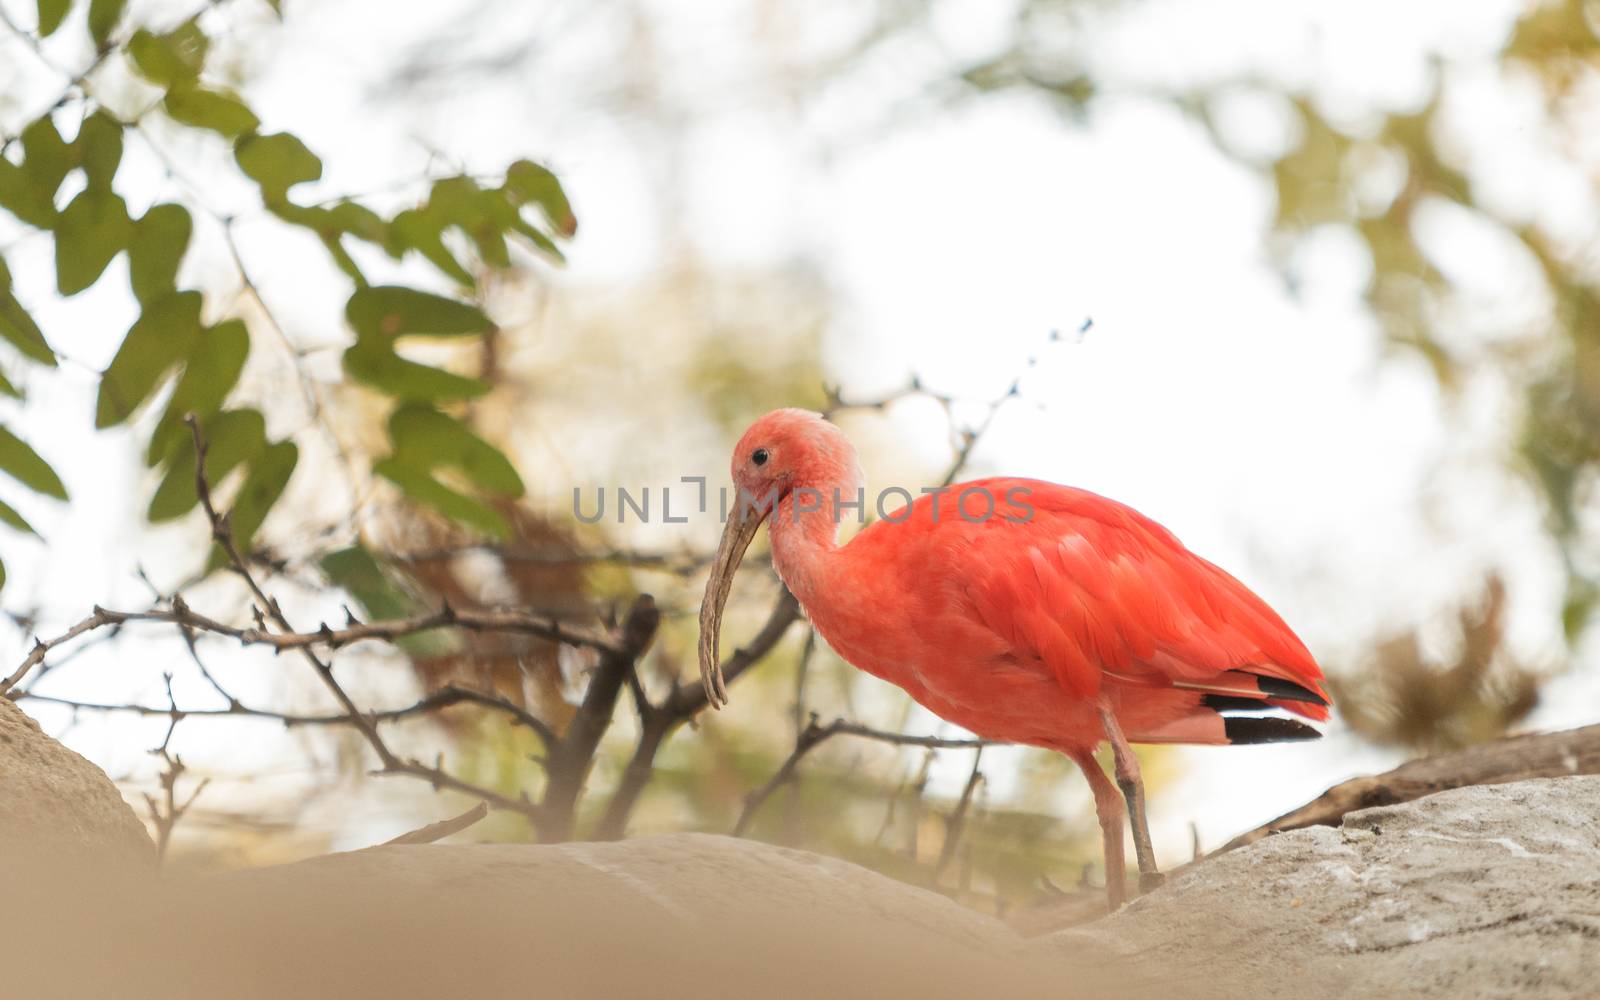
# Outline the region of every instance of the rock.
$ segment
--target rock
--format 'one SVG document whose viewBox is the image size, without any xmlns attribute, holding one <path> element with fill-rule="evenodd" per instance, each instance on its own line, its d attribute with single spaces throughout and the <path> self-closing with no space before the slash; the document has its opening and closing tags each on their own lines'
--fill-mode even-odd
<svg viewBox="0 0 1600 1000">
<path fill-rule="evenodd" d="M 131 900 L 101 892 L 52 902 L 9 935 L 6 977 L 16 995 L 129 1000 L 215 997 L 219 981 L 234 1000 L 297 998 L 482 997 L 819 998 L 1066 998 L 1107 995 L 1076 978 L 1064 981 L 1057 956 L 1028 954 L 1026 943 L 998 922 L 938 896 L 838 860 L 728 837 L 686 834 L 611 843 L 386 846 L 267 869 L 175 880 Z M 106 990 L 107 970 L 114 970 L 115 990 Z"/>
<path fill-rule="evenodd" d="M 155 851 L 145 829 L 108 777 L 96 766 L 42 732 L 38 724 L 8 699 L 0 696 L 0 856 L 14 863 L 23 855 L 64 866 L 99 863 L 153 870 Z"/>
<path fill-rule="evenodd" d="M 665 927 L 807 923 L 846 927 L 894 928 L 910 936 L 954 949 L 1016 951 L 1020 942 L 1003 924 L 936 894 L 886 878 L 851 863 L 807 852 L 726 836 L 685 833 L 614 842 L 580 842 L 552 845 L 499 844 L 383 846 L 275 867 L 232 873 L 219 878 L 239 890 L 268 891 L 304 887 L 337 894 L 381 887 L 410 899 L 438 899 L 453 893 L 473 895 L 482 904 L 509 905 L 526 911 L 520 918 L 535 923 L 560 910 L 563 925 L 573 927 L 569 906 L 579 902 L 609 924 L 625 913 Z"/>
<path fill-rule="evenodd" d="M 1129 984 L 1141 992 L 1167 985 L 1187 996 L 1406 997 L 1592 997 L 1600 980 L 1600 777 L 1588 776 L 1461 788 L 1406 803 L 1350 813 L 1340 828 L 1318 827 L 1282 833 L 1183 871 L 1164 889 L 1093 925 L 1051 935 L 1034 944 L 1069 961 L 1122 968 Z"/>
<path fill-rule="evenodd" d="M 45 866 L 0 877 L 7 955 L 1 995 L 196 1000 L 224 993 L 239 1000 L 436 996 L 916 998 L 1095 998 L 1585 997 L 1600 977 L 1600 777 L 1571 777 L 1464 788 L 1347 815 L 1343 825 L 1284 832 L 1178 872 L 1169 885 L 1095 924 L 1030 939 L 942 897 L 844 862 L 746 840 L 689 833 L 604 844 L 386 846 L 267 869 L 156 882 L 147 873 L 151 850 L 141 828 L 105 777 L 0 701 L 0 847 L 42 834 L 73 856 L 123 859 L 114 866 L 79 865 L 71 881 Z"/>
</svg>

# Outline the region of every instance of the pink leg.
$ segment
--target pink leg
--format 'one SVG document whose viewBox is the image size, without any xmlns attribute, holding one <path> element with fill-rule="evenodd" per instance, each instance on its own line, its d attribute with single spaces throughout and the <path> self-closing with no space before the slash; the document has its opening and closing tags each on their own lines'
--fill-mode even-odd
<svg viewBox="0 0 1600 1000">
<path fill-rule="evenodd" d="M 1104 867 L 1109 909 L 1114 911 L 1123 905 L 1126 897 L 1126 869 L 1124 853 L 1123 824 L 1125 815 L 1123 799 L 1090 751 L 1068 751 L 1069 755 L 1083 772 L 1093 792 L 1097 813 L 1103 836 Z"/>
<path fill-rule="evenodd" d="M 1147 892 L 1159 886 L 1166 880 L 1156 867 L 1148 826 L 1141 775 L 1137 759 L 1113 712 L 1108 704 L 1101 704 L 1100 715 L 1105 734 L 1112 747 L 1117 782 L 1127 803 L 1140 874 L 1140 892 Z"/>
</svg>

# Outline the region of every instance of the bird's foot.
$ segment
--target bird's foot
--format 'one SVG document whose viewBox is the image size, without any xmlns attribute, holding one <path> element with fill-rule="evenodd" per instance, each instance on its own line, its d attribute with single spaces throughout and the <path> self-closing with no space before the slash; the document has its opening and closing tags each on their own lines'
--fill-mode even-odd
<svg viewBox="0 0 1600 1000">
<path fill-rule="evenodd" d="M 1158 871 L 1140 872 L 1139 885 L 1141 894 L 1149 893 L 1165 884 L 1166 880 L 1166 875 Z"/>
</svg>

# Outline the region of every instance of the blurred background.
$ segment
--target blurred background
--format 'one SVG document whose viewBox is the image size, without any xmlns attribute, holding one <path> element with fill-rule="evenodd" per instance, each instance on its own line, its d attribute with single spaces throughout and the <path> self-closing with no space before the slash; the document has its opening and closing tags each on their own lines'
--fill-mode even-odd
<svg viewBox="0 0 1600 1000">
<path fill-rule="evenodd" d="M 12 163 L 25 162 L 16 136 L 48 110 L 69 135 L 95 106 L 139 123 L 123 146 L 114 188 L 131 208 L 176 201 L 195 219 L 179 282 L 204 294 L 206 322 L 243 321 L 250 348 L 229 404 L 248 404 L 299 458 L 251 543 L 287 613 L 304 627 L 389 608 L 515 604 L 591 624 L 641 591 L 656 595 L 665 623 L 641 670 L 648 685 L 693 672 L 696 610 L 717 518 L 616 522 L 617 487 L 692 511 L 695 475 L 725 485 L 729 450 L 747 422 L 778 405 L 829 409 L 861 448 L 869 491 L 936 484 L 970 440 L 964 475 L 1023 474 L 1081 486 L 1134 505 L 1262 594 L 1305 639 L 1331 676 L 1339 715 L 1318 744 L 1159 750 L 1146 756 L 1158 853 L 1170 865 L 1297 806 L 1339 780 L 1506 733 L 1600 722 L 1600 676 L 1593 622 L 1600 523 L 1600 4 L 1089 0 L 720 0 L 690 5 L 632 0 L 490 0 L 404 5 L 365 0 L 131 2 L 96 46 L 95 2 L 43 39 L 32 0 L 0 0 L 0 131 Z M 559 252 L 498 253 L 452 232 L 445 244 L 471 273 L 454 281 L 407 255 L 356 254 L 362 268 L 477 303 L 496 325 L 492 337 L 412 346 L 404 356 L 484 380 L 487 391 L 445 408 L 507 457 L 523 481 L 473 527 L 377 474 L 392 397 L 349 375 L 351 272 L 240 173 L 223 129 L 165 97 L 120 45 L 138 29 L 205 36 L 200 78 L 321 157 L 320 175 L 293 189 L 302 207 L 355 198 L 386 215 L 440 201 L 437 177 L 497 178 L 523 158 L 554 171 L 578 224 Z M 68 500 L 4 480 L 0 497 L 38 532 L 3 531 L 2 674 L 97 605 L 133 609 L 174 593 L 219 618 L 248 620 L 245 589 L 207 568 L 208 529 L 194 502 L 154 525 L 146 515 L 165 473 L 147 459 L 173 388 L 101 430 L 96 397 L 137 309 L 124 279 L 63 297 L 48 233 L 0 211 L 0 245 L 13 287 L 60 362 L 45 368 L 2 346 L 0 420 L 55 470 Z M 1026 903 L 1099 859 L 1088 789 L 1066 760 L 1031 749 L 929 750 L 834 738 L 754 815 L 749 834 L 848 858 L 995 910 Z M 210 868 L 262 863 L 373 843 L 471 803 L 398 778 L 378 779 L 356 734 L 250 718 L 188 719 L 170 733 L 186 792 L 209 780 L 176 833 L 168 863 Z M 808 712 L 921 735 L 964 736 L 809 641 L 797 624 L 719 713 L 667 741 L 627 831 L 729 830 L 745 801 L 787 758 Z M 18 703 L 50 732 L 107 769 L 134 802 L 159 787 L 167 719 L 58 703 L 169 705 L 225 707 L 175 629 L 128 626 L 57 650 Z M 508 693 L 560 728 L 581 688 L 585 664 L 532 639 L 433 635 L 340 653 L 341 675 L 366 704 L 401 704 L 447 679 Z M 512 795 L 544 780 L 528 734 L 462 711 L 405 724 L 394 742 Z M 302 662 L 203 638 L 203 663 L 233 695 L 289 712 L 333 707 Z M 741 575 L 723 644 L 730 650 L 759 628 L 779 591 L 766 570 Z M 620 782 L 639 727 L 623 703 L 588 784 L 598 794 Z M 500 813 L 472 836 L 526 839 L 526 825 Z M 603 488 L 611 505 L 595 525 L 575 517 L 574 490 L 587 514 Z"/>
</svg>

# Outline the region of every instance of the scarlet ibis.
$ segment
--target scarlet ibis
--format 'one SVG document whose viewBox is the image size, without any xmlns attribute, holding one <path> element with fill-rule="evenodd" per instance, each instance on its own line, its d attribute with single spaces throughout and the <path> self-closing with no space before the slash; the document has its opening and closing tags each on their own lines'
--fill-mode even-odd
<svg viewBox="0 0 1600 1000">
<path fill-rule="evenodd" d="M 728 701 L 718 658 L 720 623 L 734 575 L 761 522 L 768 521 L 773 565 L 820 635 L 847 662 L 900 687 L 931 712 L 981 737 L 1052 749 L 1070 757 L 1087 776 L 1103 835 L 1107 893 L 1113 910 L 1125 900 L 1124 819 L 1130 820 L 1143 891 L 1161 883 L 1148 832 L 1141 773 L 1130 743 L 1248 744 L 1317 738 L 1317 729 L 1285 717 L 1238 714 L 1277 708 L 1315 721 L 1329 718 L 1321 670 L 1305 645 L 1265 602 L 1227 572 L 1185 548 L 1168 530 L 1129 507 L 1085 490 L 1022 478 L 989 478 L 960 483 L 885 513 L 840 547 L 836 533 L 843 518 L 859 516 L 864 481 L 854 448 L 840 429 L 810 410 L 782 409 L 763 415 L 744 433 L 733 454 L 732 475 L 739 497 L 721 535 L 700 613 L 699 662 L 709 701 L 719 708 Z M 1093 757 L 1103 740 L 1111 744 L 1116 786 Z"/>
</svg>

